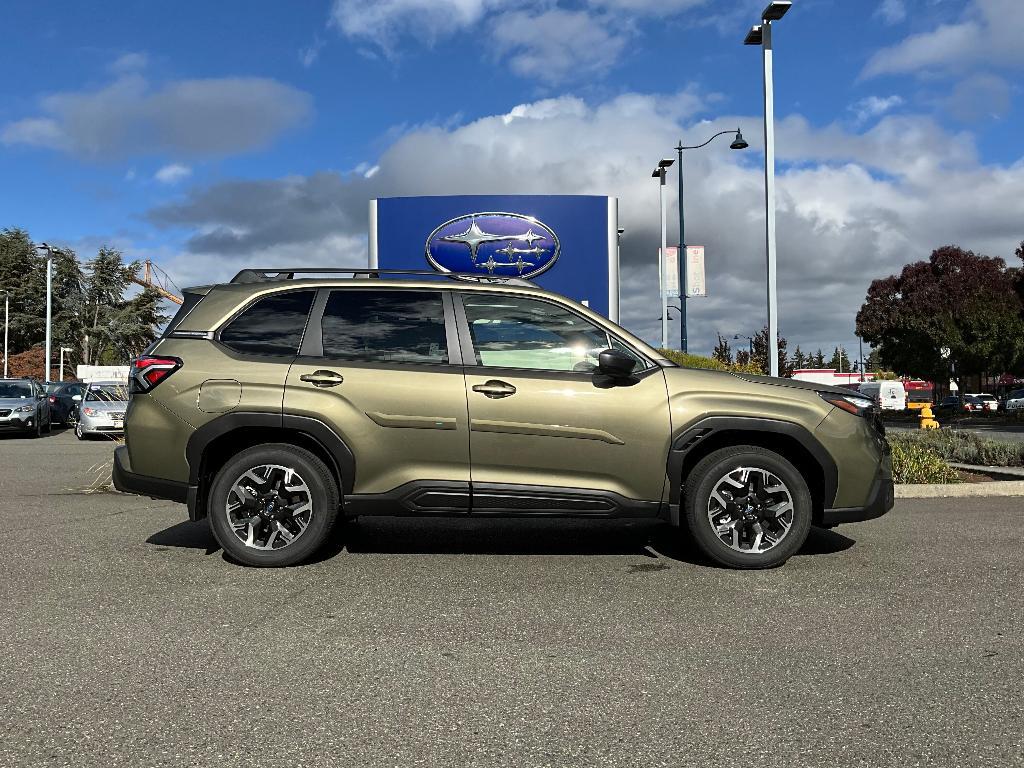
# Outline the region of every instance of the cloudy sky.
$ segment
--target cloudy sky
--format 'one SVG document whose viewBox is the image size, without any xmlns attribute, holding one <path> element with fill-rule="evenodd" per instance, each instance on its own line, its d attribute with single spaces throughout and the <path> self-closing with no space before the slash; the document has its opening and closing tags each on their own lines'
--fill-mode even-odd
<svg viewBox="0 0 1024 768">
<path fill-rule="evenodd" d="M 620 197 L 624 323 L 652 341 L 659 335 L 656 305 L 657 188 L 649 169 L 679 141 L 698 143 L 717 131 L 741 126 L 752 147 L 737 153 L 723 139 L 685 157 L 687 241 L 706 244 L 709 298 L 690 301 L 691 351 L 710 351 L 716 332 L 749 334 L 764 324 L 762 101 L 759 50 L 740 43 L 767 0 L 352 0 L 92 3 L 12 1 L 4 5 L 7 34 L 0 56 L 4 82 L 0 111 L 0 225 L 25 227 L 38 239 L 74 246 L 87 259 L 101 243 L 119 247 L 131 258 L 154 258 L 182 285 L 221 280 L 246 265 L 266 263 L 365 264 L 368 198 L 393 195 L 468 193 L 584 193 Z M 775 31 L 779 209 L 780 330 L 804 349 L 854 343 L 853 319 L 870 282 L 948 242 L 1009 259 L 1024 234 L 1024 0 L 797 0 Z"/>
</svg>

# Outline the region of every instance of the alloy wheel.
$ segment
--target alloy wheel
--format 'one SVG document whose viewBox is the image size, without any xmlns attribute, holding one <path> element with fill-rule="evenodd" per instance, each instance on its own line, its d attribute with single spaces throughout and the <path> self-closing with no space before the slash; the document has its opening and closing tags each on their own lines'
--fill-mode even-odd
<svg viewBox="0 0 1024 768">
<path fill-rule="evenodd" d="M 261 464 L 245 471 L 231 485 L 225 506 L 227 521 L 232 532 L 247 547 L 259 550 L 279 550 L 292 544 L 306 531 L 314 512 L 310 488 L 294 468 L 276 464 Z"/>
<path fill-rule="evenodd" d="M 715 534 L 724 545 L 744 554 L 760 554 L 773 549 L 787 536 L 793 524 L 794 514 L 793 496 L 785 483 L 777 474 L 763 468 L 746 466 L 731 470 L 715 483 L 708 502 L 708 519 Z"/>
</svg>

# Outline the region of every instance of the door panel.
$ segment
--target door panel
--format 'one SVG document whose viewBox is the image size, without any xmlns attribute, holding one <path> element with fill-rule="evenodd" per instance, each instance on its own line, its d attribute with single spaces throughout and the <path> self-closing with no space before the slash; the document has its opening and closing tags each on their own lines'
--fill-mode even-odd
<svg viewBox="0 0 1024 768">
<path fill-rule="evenodd" d="M 463 346 L 469 407 L 474 509 L 482 508 L 483 488 L 496 484 L 521 486 L 527 496 L 569 494 L 571 489 L 602 492 L 633 500 L 661 502 L 665 488 L 666 463 L 671 429 L 664 372 L 585 317 L 558 303 L 538 298 L 490 293 L 463 293 L 455 304 Z M 600 350 L 616 347 L 636 357 L 640 371 L 628 380 L 616 382 L 595 371 Z M 595 511 L 601 506 L 578 492 L 561 507 Z"/>
<path fill-rule="evenodd" d="M 660 369 L 654 369 L 630 386 L 601 387 L 593 375 L 470 367 L 466 369 L 467 388 L 497 378 L 516 387 L 516 394 L 496 400 L 470 390 L 469 403 L 473 483 L 494 483 L 608 491 L 635 500 L 660 501 L 664 490 L 670 427 L 664 375 Z"/>
<path fill-rule="evenodd" d="M 465 383 L 449 297 L 440 291 L 373 288 L 321 290 L 300 354 L 289 371 L 285 395 L 285 412 L 324 420 L 347 443 L 355 457 L 354 495 L 390 494 L 405 485 L 442 487 L 462 497 L 465 504 L 447 500 L 441 506 L 467 509 L 470 478 L 468 424 Z M 437 507 L 443 493 L 436 491 L 419 498 L 416 508 Z M 415 487 L 394 494 L 397 499 L 416 491 Z"/>
</svg>

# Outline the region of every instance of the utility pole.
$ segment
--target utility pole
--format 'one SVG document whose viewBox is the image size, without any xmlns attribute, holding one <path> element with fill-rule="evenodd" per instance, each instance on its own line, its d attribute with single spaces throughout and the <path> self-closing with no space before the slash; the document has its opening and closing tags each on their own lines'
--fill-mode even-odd
<svg viewBox="0 0 1024 768">
<path fill-rule="evenodd" d="M 658 257 L 659 290 L 661 295 L 662 319 L 662 332 L 661 349 L 669 349 L 668 336 L 668 305 L 664 274 L 665 258 L 667 247 L 667 214 L 665 192 L 667 169 L 673 164 L 674 160 L 670 158 L 660 160 L 651 177 L 659 179 L 660 227 L 661 231 L 660 248 Z"/>
</svg>

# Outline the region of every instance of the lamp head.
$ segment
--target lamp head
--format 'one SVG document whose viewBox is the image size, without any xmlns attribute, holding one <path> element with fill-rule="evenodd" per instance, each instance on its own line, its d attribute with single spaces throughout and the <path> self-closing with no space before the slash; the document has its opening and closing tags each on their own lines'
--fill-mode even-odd
<svg viewBox="0 0 1024 768">
<path fill-rule="evenodd" d="M 674 158 L 664 158 L 659 161 L 659 168 L 667 168 L 671 166 L 674 162 Z"/>
<path fill-rule="evenodd" d="M 762 45 L 763 38 L 761 25 L 754 25 L 750 30 L 743 41 L 745 45 Z"/>
<path fill-rule="evenodd" d="M 767 22 L 777 21 L 783 17 L 792 5 L 792 0 L 772 0 L 762 13 L 762 19 Z"/>
<path fill-rule="evenodd" d="M 740 129 L 738 127 L 734 141 L 730 145 L 730 149 L 737 150 L 745 149 L 749 146 L 743 137 Z"/>
</svg>

